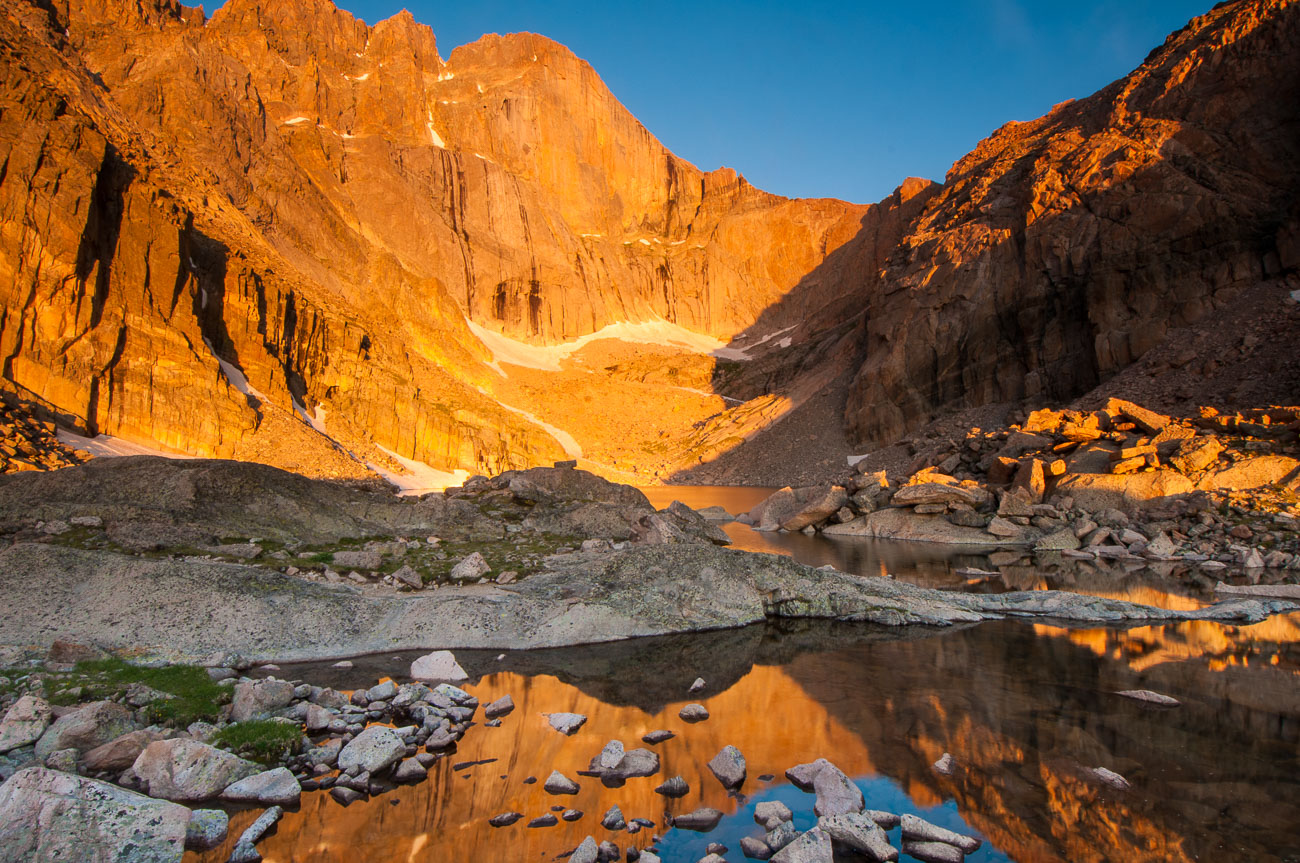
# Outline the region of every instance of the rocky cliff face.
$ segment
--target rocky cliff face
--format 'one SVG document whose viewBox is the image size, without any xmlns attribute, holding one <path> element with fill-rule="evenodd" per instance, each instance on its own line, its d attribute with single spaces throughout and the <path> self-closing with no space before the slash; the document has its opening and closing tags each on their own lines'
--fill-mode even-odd
<svg viewBox="0 0 1300 863">
<path fill-rule="evenodd" d="M 959 162 L 890 258 L 874 289 L 863 346 L 865 357 L 850 395 L 846 416 L 851 434 L 864 441 L 889 443 L 948 409 L 1026 398 L 1059 399 L 1077 395 L 1125 367 L 1176 328 L 1216 313 L 1243 287 L 1296 271 L 1300 180 L 1300 17 L 1291 1 L 1224 3 L 1171 36 L 1133 73 L 1089 98 L 1061 105 L 1036 122 L 1007 124 Z"/>
<path fill-rule="evenodd" d="M 947 408 L 1032 396 L 1068 396 L 1125 366 L 1173 327 L 1213 312 L 1241 286 L 1300 266 L 1297 221 L 1297 13 L 1283 0 L 1227 3 L 1177 33 L 1129 78 L 1035 122 L 1006 126 L 955 166 L 943 186 L 911 179 L 878 205 L 776 198 L 726 169 L 705 173 L 668 152 L 612 95 L 589 66 L 560 45 L 536 35 L 486 36 L 441 58 L 432 31 L 404 13 L 370 28 L 325 0 L 229 0 L 213 18 L 169 0 L 21 0 L 0 11 L 0 376 L 4 389 L 71 425 L 191 454 L 255 459 L 320 475 L 356 475 L 409 457 L 442 468 L 496 471 L 586 451 L 594 468 L 614 463 L 598 390 L 548 399 L 546 374 L 501 372 L 484 340 L 496 334 L 539 346 L 575 340 L 615 323 L 663 321 L 738 347 L 764 343 L 762 363 L 714 369 L 714 392 L 798 404 L 846 369 L 856 369 L 845 418 L 856 441 L 888 442 Z M 666 427 L 617 458 L 630 465 L 706 459 L 750 434 L 754 409 L 724 412 L 718 399 L 681 412 L 650 400 L 641 409 Z M 600 376 L 596 369 L 562 379 L 568 389 Z"/>
</svg>

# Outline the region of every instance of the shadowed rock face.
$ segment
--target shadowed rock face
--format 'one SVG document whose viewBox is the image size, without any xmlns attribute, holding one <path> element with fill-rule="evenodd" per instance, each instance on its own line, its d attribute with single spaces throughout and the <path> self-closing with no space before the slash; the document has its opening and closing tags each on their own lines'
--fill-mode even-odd
<svg viewBox="0 0 1300 863">
<path fill-rule="evenodd" d="M 1087 99 L 1066 103 L 1032 123 L 1008 123 L 953 166 L 940 190 L 891 256 L 871 301 L 862 364 L 850 393 L 846 416 L 852 437 L 888 444 L 947 409 L 1032 397 L 1072 398 L 1117 372 L 1177 328 L 1222 309 L 1240 288 L 1295 270 L 1300 166 L 1299 15 L 1291 2 L 1223 3 L 1171 36 L 1133 73 Z"/>
<path fill-rule="evenodd" d="M 745 345 L 792 326 L 795 345 L 756 364 L 735 391 L 754 398 L 776 388 L 797 403 L 843 371 L 857 369 L 845 419 L 858 441 L 890 441 L 947 408 L 1032 396 L 1071 396 L 1137 358 L 1169 329 L 1219 309 L 1240 287 L 1297 267 L 1297 15 L 1288 1 L 1226 3 L 1176 34 L 1130 77 L 1034 122 L 1007 125 L 954 167 L 943 186 L 911 179 L 878 205 L 780 198 L 755 189 L 727 168 L 705 173 L 668 152 L 570 51 L 538 35 L 486 36 L 441 58 L 432 31 L 404 13 L 370 27 L 322 0 L 231 0 L 212 19 L 169 0 L 60 0 L 42 7 L 23 0 L 0 12 L 0 237 L 0 376 L 3 386 L 75 426 L 200 455 L 256 460 L 322 476 L 361 476 L 368 461 L 394 467 L 390 452 L 438 466 L 497 472 L 565 457 L 557 438 L 496 400 L 507 389 L 473 327 L 542 345 L 577 338 L 615 322 L 663 320 Z M 756 402 L 717 421 L 748 433 Z"/>
</svg>

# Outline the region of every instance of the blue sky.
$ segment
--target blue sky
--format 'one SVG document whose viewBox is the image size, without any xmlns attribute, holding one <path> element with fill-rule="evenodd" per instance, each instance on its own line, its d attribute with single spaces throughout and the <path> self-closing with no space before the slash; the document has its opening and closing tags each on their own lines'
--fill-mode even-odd
<svg viewBox="0 0 1300 863">
<path fill-rule="evenodd" d="M 521 0 L 475 0 L 455 2 L 335 0 L 341 6 L 371 24 L 406 8 L 436 32 L 441 55 L 488 32 L 535 31 L 563 43 L 593 65 L 616 96 L 671 150 L 706 170 L 726 164 L 763 189 L 792 197 L 831 196 L 864 203 L 881 199 L 909 175 L 941 180 L 952 163 L 1007 120 L 1032 120 L 1059 102 L 1088 95 L 1136 67 L 1170 33 L 1209 9 L 1213 0 L 1075 0 L 971 0 L 967 2 L 683 2 L 525 2 Z"/>
</svg>

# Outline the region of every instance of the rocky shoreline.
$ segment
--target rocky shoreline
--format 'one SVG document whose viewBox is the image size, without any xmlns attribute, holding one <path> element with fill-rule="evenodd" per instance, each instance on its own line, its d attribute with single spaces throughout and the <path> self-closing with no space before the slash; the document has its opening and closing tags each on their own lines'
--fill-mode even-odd
<svg viewBox="0 0 1300 863">
<path fill-rule="evenodd" d="M 818 486 L 783 489 L 740 518 L 759 529 L 942 543 L 973 548 L 1015 549 L 1082 560 L 1174 561 L 1211 571 L 1240 567 L 1258 576 L 1262 570 L 1300 570 L 1300 409 L 1273 407 L 1225 417 L 1208 408 L 1192 418 L 1170 417 L 1121 399 L 1110 399 L 1101 411 L 1037 410 L 1004 428 L 971 428 L 964 437 L 913 441 L 914 458 L 906 471 L 878 469 L 874 458 L 864 457 L 848 475 Z"/>
<path fill-rule="evenodd" d="M 236 653 L 213 654 L 200 666 L 130 665 L 88 646 L 59 642 L 46 656 L 3 671 L 0 706 L 0 863 L 54 859 L 129 859 L 138 863 L 173 863 L 187 851 L 206 852 L 227 844 L 231 863 L 258 863 L 257 843 L 305 793 L 325 791 L 342 807 L 426 780 L 437 761 L 454 757 L 458 741 L 482 718 L 486 726 L 498 726 L 516 710 L 509 693 L 483 706 L 473 694 L 450 682 L 468 679 L 454 656 L 445 651 L 420 657 L 410 665 L 411 683 L 388 680 L 350 691 L 247 673 L 279 672 L 272 664 L 255 669 Z M 982 843 L 916 817 L 866 809 L 862 792 L 833 763 L 822 759 L 786 770 L 793 785 L 815 795 L 816 824 L 806 832 L 795 827 L 790 809 L 779 802 L 760 803 L 754 815 L 764 834 L 739 840 L 745 858 L 791 862 L 829 859 L 833 848 L 883 862 L 899 859 L 887 832 L 901 826 L 901 849 L 920 860 L 959 863 Z M 655 730 L 642 736 L 644 747 L 630 748 L 621 740 L 609 740 L 580 775 L 614 788 L 645 777 L 664 799 L 678 799 L 698 791 L 677 775 L 659 783 L 660 759 L 655 748 L 676 735 Z M 627 860 L 656 863 L 657 819 L 625 815 L 616 804 L 599 818 L 602 830 L 625 835 Z M 748 778 L 745 756 L 728 744 L 706 765 L 727 792 L 737 794 Z M 724 813 L 699 806 L 676 817 L 665 815 L 662 827 L 707 833 L 717 826 Z M 565 855 L 573 861 L 621 860 L 624 855 L 616 841 L 589 836 Z M 546 827 L 559 822 L 553 812 L 534 817 L 510 810 L 487 818 L 494 829 Z M 265 808 L 231 845 L 228 837 L 231 808 Z M 547 719 L 557 733 L 573 736 L 587 720 L 584 715 L 554 712 Z M 543 786 L 552 798 L 577 793 L 579 782 L 554 770 Z M 699 704 L 687 704 L 679 714 L 688 723 L 706 721 L 709 713 Z M 721 861 L 728 848 L 713 842 L 701 863 Z M 569 807 L 563 820 L 580 821 L 586 813 Z M 47 829 L 49 817 L 58 817 L 59 830 Z M 953 769 L 948 755 L 935 770 Z M 195 678 L 209 685 L 195 696 Z M 707 688 L 698 678 L 689 691 Z"/>
</svg>

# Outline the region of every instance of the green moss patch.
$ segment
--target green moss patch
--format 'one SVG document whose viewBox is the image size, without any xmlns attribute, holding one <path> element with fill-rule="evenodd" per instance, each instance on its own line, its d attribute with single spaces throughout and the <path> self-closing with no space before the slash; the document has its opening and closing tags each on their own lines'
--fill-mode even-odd
<svg viewBox="0 0 1300 863">
<path fill-rule="evenodd" d="M 263 764 L 275 764 L 300 750 L 302 735 L 298 724 L 273 720 L 253 720 L 231 724 L 221 729 L 212 741 L 214 745 L 228 750 L 238 755 Z"/>
<path fill-rule="evenodd" d="M 47 687 L 53 703 L 63 704 L 120 698 L 132 684 L 141 684 L 171 697 L 158 697 L 144 707 L 150 720 L 183 727 L 197 720 L 217 720 L 222 705 L 230 700 L 230 691 L 213 681 L 202 667 L 187 665 L 173 665 L 157 668 L 136 666 L 115 657 L 78 662 L 73 671 L 47 675 Z"/>
</svg>

